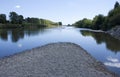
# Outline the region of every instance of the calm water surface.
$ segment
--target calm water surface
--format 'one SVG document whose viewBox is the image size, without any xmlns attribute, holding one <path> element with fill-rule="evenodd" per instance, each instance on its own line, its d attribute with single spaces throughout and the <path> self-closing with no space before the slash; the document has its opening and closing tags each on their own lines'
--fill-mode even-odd
<svg viewBox="0 0 120 77">
<path fill-rule="evenodd" d="M 56 27 L 58 28 L 44 29 L 32 28 L 26 29 L 20 28 L 22 29 L 0 29 L 0 58 L 14 54 L 25 50 L 31 49 L 35 47 L 41 46 L 49 43 L 62 42 L 70 42 L 75 43 L 79 45 L 85 49 L 86 50 L 94 57 L 98 60 L 104 63 L 108 68 L 108 69 L 117 73 L 120 74 L 120 41 L 114 38 L 109 35 L 102 32 L 92 31 L 84 29 L 69 27 Z"/>
</svg>

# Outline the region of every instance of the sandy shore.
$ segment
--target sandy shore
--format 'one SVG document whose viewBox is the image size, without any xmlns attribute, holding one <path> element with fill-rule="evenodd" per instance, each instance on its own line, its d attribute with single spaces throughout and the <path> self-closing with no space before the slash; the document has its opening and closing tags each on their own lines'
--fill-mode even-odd
<svg viewBox="0 0 120 77">
<path fill-rule="evenodd" d="M 79 46 L 75 44 L 69 43 L 53 43 L 55 44 L 50 44 L 30 50 L 19 53 L 12 56 L 1 59 L 0 60 L 0 77 L 115 77 L 114 74 L 111 73 L 107 70 L 105 68 L 103 64 L 99 62 L 95 59 L 83 49 Z"/>
</svg>

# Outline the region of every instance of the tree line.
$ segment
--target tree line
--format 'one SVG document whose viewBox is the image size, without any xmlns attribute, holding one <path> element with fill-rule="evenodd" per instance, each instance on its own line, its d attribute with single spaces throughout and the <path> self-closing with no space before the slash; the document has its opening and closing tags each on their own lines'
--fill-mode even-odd
<svg viewBox="0 0 120 77">
<path fill-rule="evenodd" d="M 110 29 L 116 26 L 120 26 L 120 6 L 119 2 L 116 2 L 113 9 L 109 11 L 107 16 L 105 16 L 101 14 L 95 16 L 92 20 L 90 19 L 85 18 L 74 23 L 73 25 L 80 28 L 88 28 L 98 30 L 104 30 L 105 31 Z"/>
<path fill-rule="evenodd" d="M 36 26 L 40 25 L 38 26 L 44 26 L 57 25 L 62 25 L 62 22 L 54 22 L 49 20 L 36 18 L 33 17 L 29 18 L 31 17 L 24 18 L 23 15 L 20 15 L 15 12 L 10 12 L 9 15 L 9 20 L 7 20 L 6 14 L 0 14 L 0 26 L 4 26 L 2 27 L 6 26 L 7 27 L 6 25 L 13 25 L 11 26 L 16 25 L 28 26 L 32 26 L 30 25 L 35 26 L 36 24 Z"/>
</svg>

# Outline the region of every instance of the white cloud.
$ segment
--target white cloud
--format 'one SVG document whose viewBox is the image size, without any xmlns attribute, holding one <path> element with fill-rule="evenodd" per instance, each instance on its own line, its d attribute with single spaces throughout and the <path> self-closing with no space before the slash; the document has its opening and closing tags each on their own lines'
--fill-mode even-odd
<svg viewBox="0 0 120 77">
<path fill-rule="evenodd" d="M 20 5 L 16 5 L 15 8 L 19 8 L 18 9 L 22 7 Z"/>
<path fill-rule="evenodd" d="M 120 61 L 116 58 L 111 57 L 107 57 L 107 60 L 113 62 L 118 62 Z"/>
<path fill-rule="evenodd" d="M 120 68 L 120 63 L 119 62 L 117 63 L 107 62 L 103 63 L 107 66 L 116 67 L 116 68 Z"/>
<path fill-rule="evenodd" d="M 22 46 L 22 44 L 17 44 L 19 45 L 17 46 L 21 48 Z"/>
<path fill-rule="evenodd" d="M 120 63 L 118 59 L 116 58 L 114 58 L 110 56 L 111 57 L 107 57 L 108 62 L 104 62 L 105 65 L 108 66 L 113 67 L 120 68 Z"/>
</svg>

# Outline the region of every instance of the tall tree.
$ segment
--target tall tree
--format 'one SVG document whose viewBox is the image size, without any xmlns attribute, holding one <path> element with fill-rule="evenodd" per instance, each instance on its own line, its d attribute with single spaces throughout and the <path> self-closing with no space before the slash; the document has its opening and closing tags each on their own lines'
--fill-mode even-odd
<svg viewBox="0 0 120 77">
<path fill-rule="evenodd" d="M 114 6 L 114 9 L 110 10 L 112 11 L 109 11 L 107 19 L 108 20 L 107 25 L 110 30 L 111 28 L 116 26 L 119 25 L 120 25 L 120 6 L 118 2 L 116 2 Z"/>
<path fill-rule="evenodd" d="M 13 24 L 17 24 L 18 22 L 18 14 L 15 12 L 10 12 L 9 18 L 10 16 L 10 22 Z"/>
<path fill-rule="evenodd" d="M 18 23 L 21 24 L 23 23 L 24 19 L 25 18 L 21 15 L 19 15 L 18 18 Z"/>
<path fill-rule="evenodd" d="M 7 22 L 6 17 L 6 15 L 4 14 L 0 14 L 0 23 L 4 23 L 3 24 Z"/>
<path fill-rule="evenodd" d="M 92 20 L 90 19 L 85 18 L 81 20 L 76 22 L 76 23 L 73 24 L 74 26 L 82 28 L 91 28 L 92 26 Z"/>
<path fill-rule="evenodd" d="M 94 17 L 93 22 L 93 29 L 97 29 L 97 30 L 101 29 L 103 24 L 105 20 L 105 17 L 103 15 L 99 14 L 99 15 Z"/>
<path fill-rule="evenodd" d="M 114 9 L 120 6 L 118 1 L 117 1 L 114 6 Z"/>
<path fill-rule="evenodd" d="M 59 25 L 62 25 L 62 22 L 58 22 Z"/>
<path fill-rule="evenodd" d="M 24 22 L 24 17 L 21 15 L 19 15 L 15 12 L 10 12 L 9 18 L 10 16 L 10 22 L 13 24 L 22 24 L 23 20 Z"/>
</svg>

